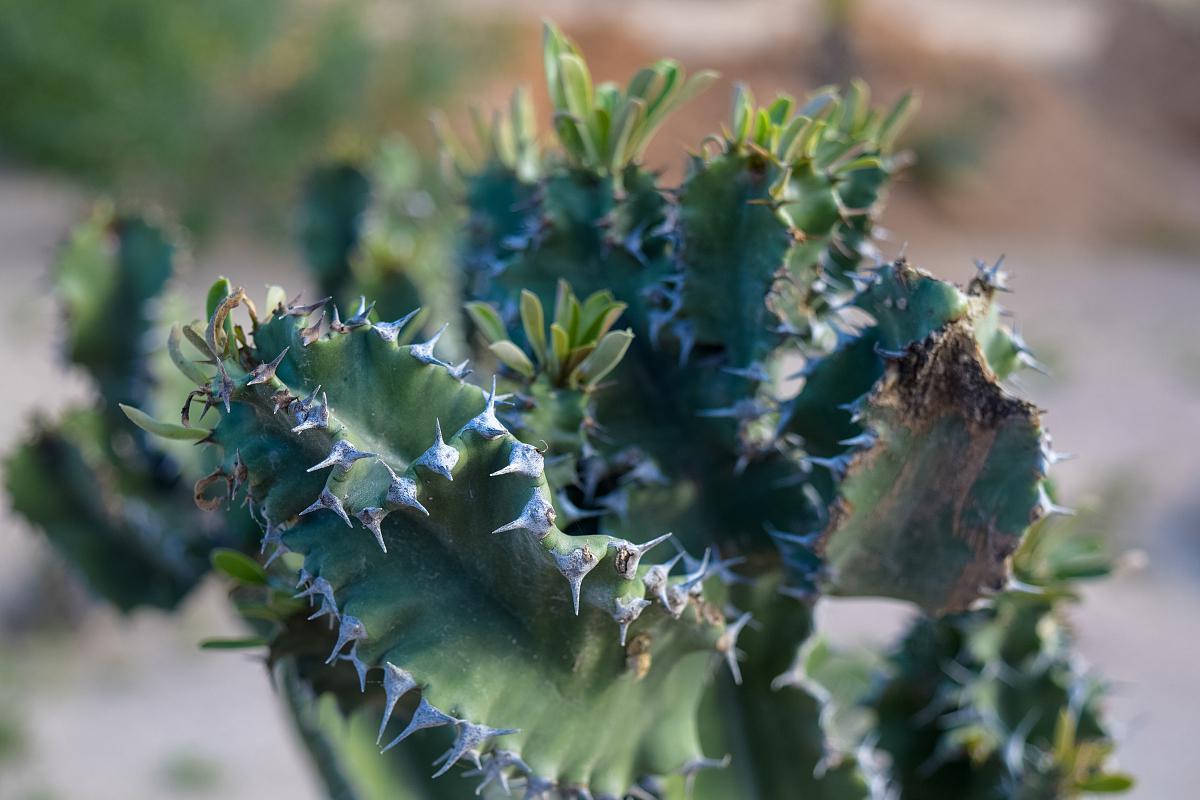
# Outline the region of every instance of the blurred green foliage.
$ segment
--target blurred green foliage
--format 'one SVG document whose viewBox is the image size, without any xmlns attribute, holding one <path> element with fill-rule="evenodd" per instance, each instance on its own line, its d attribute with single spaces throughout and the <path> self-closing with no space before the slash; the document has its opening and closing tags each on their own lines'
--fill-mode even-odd
<svg viewBox="0 0 1200 800">
<path fill-rule="evenodd" d="M 237 197 L 236 211 L 262 208 L 279 219 L 293 197 L 295 176 L 325 152 L 331 140 L 346 132 L 371 135 L 384 128 L 416 129 L 424 125 L 423 109 L 454 87 L 460 75 L 498 50 L 478 47 L 471 34 L 451 36 L 453 23 L 424 1 L 387 9 L 387 26 L 368 18 L 358 0 L 304 3 L 293 0 L 212 0 L 178 3 L 155 0 L 5 0 L 0 9 L 0 155 L 60 171 L 128 199 L 162 202 L 180 212 L 188 228 L 201 231 L 215 222 L 215 212 Z"/>
</svg>

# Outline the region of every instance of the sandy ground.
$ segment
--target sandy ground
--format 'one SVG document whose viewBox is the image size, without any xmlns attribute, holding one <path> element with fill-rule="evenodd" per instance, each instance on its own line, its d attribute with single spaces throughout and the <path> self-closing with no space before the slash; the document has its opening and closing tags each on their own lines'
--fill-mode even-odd
<svg viewBox="0 0 1200 800">
<path fill-rule="evenodd" d="M 1200 426 L 1200 343 L 1193 331 L 1200 300 L 1200 265 L 1197 258 L 1021 235 L 969 236 L 907 218 L 893 220 L 893 255 L 907 239 L 910 259 L 946 278 L 967 280 L 972 259 L 1006 253 L 1014 276 L 1011 302 L 1030 344 L 1052 368 L 1053 378 L 1023 375 L 1021 389 L 1044 409 L 1058 448 L 1083 456 L 1057 469 L 1067 500 L 1080 505 L 1112 491 L 1122 499 L 1116 546 L 1145 550 L 1150 564 L 1094 588 L 1074 615 L 1083 657 L 1114 684 L 1111 709 L 1120 733 L 1119 763 L 1139 778 L 1136 800 L 1194 798 L 1194 767 L 1180 756 L 1192 736 L 1200 705 L 1189 667 L 1200 659 L 1200 529 L 1200 452 L 1192 443 Z M 180 618 L 146 613 L 123 619 L 101 609 L 88 614 L 78 638 L 0 642 L 0 729 L 14 719 L 24 742 L 16 757 L 0 763 L 0 797 L 134 800 L 182 797 L 315 799 L 314 785 L 261 668 L 240 655 L 198 652 L 199 639 L 238 630 L 217 585 L 210 585 L 190 599 Z M 0 354 L 4 410 L 0 417 L 0 453 L 15 445 L 32 410 L 51 413 L 88 394 L 85 381 L 55 368 L 54 308 L 43 277 L 55 244 L 85 206 L 84 196 L 60 184 L 8 169 L 0 172 Z M 1014 59 L 1055 67 L 1091 52 L 1097 22 L 1089 2 L 1055 2 L 1052 17 L 1037 16 L 1038 3 L 870 0 L 875 10 L 922 17 L 918 35 L 948 50 L 1004 49 Z M 665 21 L 718 28 L 733 51 L 762 41 L 754 26 L 772 11 L 768 4 L 748 0 L 745 4 L 704 3 L 706 14 L 681 15 L 678 2 L 655 2 L 653 12 L 628 17 L 644 36 L 688 41 L 704 34 Z M 290 255 L 240 241 L 219 243 L 197 259 L 183 285 L 195 288 L 222 271 L 253 287 L 289 274 Z M 887 602 L 843 601 L 823 604 L 819 614 L 839 641 L 885 644 L 900 630 L 908 611 Z M 5 507 L 0 507 L 0 608 L 20 588 L 47 548 Z M 977 38 L 964 41 L 954 14 L 971 14 Z M 551 10 L 561 20 L 585 4 L 560 1 Z"/>
</svg>

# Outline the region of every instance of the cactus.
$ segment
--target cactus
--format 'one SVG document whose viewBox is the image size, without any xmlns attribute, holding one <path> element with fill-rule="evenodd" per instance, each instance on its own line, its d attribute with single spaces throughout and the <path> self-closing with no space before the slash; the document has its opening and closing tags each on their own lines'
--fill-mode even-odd
<svg viewBox="0 0 1200 800">
<path fill-rule="evenodd" d="M 136 215 L 119 214 L 102 202 L 63 246 L 54 278 L 63 303 L 64 323 L 60 328 L 67 357 L 90 375 L 98 394 L 95 405 L 71 409 L 56 423 L 37 419 L 32 437 L 7 460 L 7 485 L 15 510 L 47 533 L 52 544 L 82 573 L 91 588 L 124 611 L 144 605 L 171 609 L 206 573 L 211 548 L 242 545 L 247 528 L 232 521 L 218 521 L 193 505 L 193 487 L 212 467 L 191 445 L 168 447 L 130 425 L 121 407 L 157 406 L 165 393 L 174 409 L 179 381 L 159 385 L 155 374 L 169 378 L 175 371 L 162 371 L 150 356 L 156 307 L 171 275 L 179 247 L 174 231 Z"/>
<path fill-rule="evenodd" d="M 439 127 L 469 214 L 459 252 L 476 370 L 445 355 L 444 326 L 424 332 L 413 310 L 362 304 L 348 316 L 325 300 L 305 305 L 274 286 L 262 307 L 224 280 L 213 286 L 205 319 L 176 328 L 175 363 L 194 384 L 180 424 L 129 411 L 145 431 L 199 441 L 234 506 L 245 505 L 267 544 L 215 552 L 255 637 L 210 646 L 264 646 L 331 795 L 353 795 L 355 756 L 305 710 L 314 695 L 331 695 L 355 721 L 370 713 L 397 790 L 461 797 L 472 791 L 414 777 L 413 764 L 435 753 L 434 778 L 459 770 L 489 797 L 515 787 L 527 798 L 708 797 L 1059 797 L 1124 787 L 1128 779 L 1107 770 L 1112 741 L 1100 715 L 1100 691 L 1074 672 L 1059 611 L 1073 577 L 1107 569 L 1047 518 L 1062 514 L 1046 475 L 1057 458 L 1035 407 L 1011 394 L 1008 376 L 1035 361 L 1001 316 L 1002 264 L 986 265 L 961 289 L 900 260 L 883 263 L 872 245 L 873 221 L 901 158 L 892 148 L 911 101 L 876 111 L 864 86 L 761 106 L 739 89 L 728 126 L 701 144 L 680 187 L 666 188 L 640 157 L 668 113 L 713 80 L 663 60 L 637 73 L 625 88 L 593 84 L 581 54 L 556 28 L 546 26 L 545 61 L 558 148 L 539 139 L 526 95 L 517 92 L 507 113 L 476 124 L 480 147 L 465 147 L 444 122 Z M 814 605 L 824 596 L 891 596 L 925 613 L 887 663 L 857 664 L 830 650 L 814 632 Z M 351 189 L 346 203 L 309 202 L 309 217 L 352 209 L 307 238 L 341 282 L 360 242 L 364 181 L 329 172 Z M 212 413 L 205 421 L 188 415 L 193 399 Z"/>
<path fill-rule="evenodd" d="M 364 294 L 372 298 L 381 316 L 395 317 L 417 306 L 424 306 L 444 315 L 454 308 L 455 287 L 452 275 L 436 267 L 445 261 L 451 234 L 445 214 L 439 214 L 438 187 L 428 186 L 430 177 L 410 144 L 400 137 L 392 137 L 370 152 L 343 152 L 312 171 L 304 181 L 298 224 L 302 252 L 322 295 L 331 296 L 346 310 Z"/>
</svg>

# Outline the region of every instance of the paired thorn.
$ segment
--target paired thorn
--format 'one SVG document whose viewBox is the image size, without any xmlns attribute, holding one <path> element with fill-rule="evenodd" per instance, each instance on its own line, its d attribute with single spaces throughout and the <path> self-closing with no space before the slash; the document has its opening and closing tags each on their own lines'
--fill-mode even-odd
<svg viewBox="0 0 1200 800">
<path fill-rule="evenodd" d="M 627 580 L 633 580 L 636 576 L 640 562 L 645 553 L 671 538 L 673 534 L 669 532 L 642 544 L 634 544 L 625 540 L 613 540 L 608 543 L 608 548 L 617 551 L 614 560 L 614 566 L 618 575 Z"/>
<path fill-rule="evenodd" d="M 1043 516 L 1063 515 L 1061 516 L 1073 516 L 1077 513 L 1074 509 L 1056 504 L 1049 495 L 1044 481 L 1039 483 L 1037 506 Z"/>
<path fill-rule="evenodd" d="M 302 306 L 295 305 L 301 295 L 298 294 L 288 305 L 284 313 L 287 316 L 306 318 L 319 309 L 323 309 L 333 297 L 327 297 L 308 305 Z"/>
<path fill-rule="evenodd" d="M 341 334 L 348 333 L 355 328 L 362 327 L 369 323 L 368 316 L 375 306 L 374 300 L 368 305 L 365 296 L 361 296 L 359 306 L 355 314 L 344 322 L 340 322 L 338 307 L 334 304 L 333 317 L 330 327 L 334 332 Z"/>
<path fill-rule="evenodd" d="M 300 512 L 300 515 L 305 515 L 321 509 L 328 509 L 334 511 L 347 525 L 352 527 L 352 524 L 341 499 L 336 496 L 329 488 L 324 488 L 317 500 L 304 510 Z"/>
<path fill-rule="evenodd" d="M 444 774 L 456 763 L 464 757 L 469 758 L 479 770 L 482 766 L 480 760 L 480 747 L 492 738 L 518 733 L 519 729 L 506 728 L 500 729 L 459 719 L 456 723 L 458 729 L 457 736 L 451 748 L 433 763 L 442 763 L 441 768 L 431 776 L 437 778 Z"/>
<path fill-rule="evenodd" d="M 516 519 L 492 531 L 493 534 L 522 529 L 529 531 L 540 539 L 544 539 L 554 528 L 556 513 L 551 503 L 544 495 L 540 487 L 535 489 L 532 495 Z"/>
<path fill-rule="evenodd" d="M 312 579 L 307 588 L 295 595 L 294 599 L 308 598 L 311 605 L 314 600 L 319 597 L 321 604 L 317 611 L 307 619 L 313 620 L 327 614 L 334 618 L 340 617 L 331 584 L 323 576 Z M 306 573 L 302 573 L 302 579 Z"/>
<path fill-rule="evenodd" d="M 392 508 L 407 508 L 419 511 L 429 517 L 429 512 L 421 503 L 418 498 L 419 486 L 415 480 L 405 475 L 397 475 L 387 462 L 380 460 L 391 477 L 391 482 L 388 489 L 385 503 Z"/>
<path fill-rule="evenodd" d="M 384 747 L 381 752 L 386 752 L 396 745 L 403 741 L 416 731 L 434 727 L 438 727 L 458 721 L 434 707 L 423 696 L 409 723 L 401 733 Z"/>
<path fill-rule="evenodd" d="M 405 694 L 416 687 L 417 683 L 411 674 L 405 670 L 389 662 L 385 662 L 383 685 L 385 693 L 385 707 L 376 742 L 379 746 L 388 723 L 400 698 Z"/>
<path fill-rule="evenodd" d="M 483 779 L 474 791 L 477 796 L 482 794 L 483 790 L 494 781 L 498 782 L 506 795 L 511 794 L 508 774 L 504 771 L 511 767 L 526 774 L 532 772 L 527 764 L 515 753 L 511 751 L 497 748 L 490 752 L 484 764 L 478 768 L 464 773 L 464 777 L 478 777 L 482 775 Z"/>
<path fill-rule="evenodd" d="M 380 507 L 367 507 L 358 512 L 355 516 L 363 525 L 367 529 L 373 534 L 383 553 L 387 554 L 387 548 L 383 537 L 381 523 L 388 512 L 384 509 Z"/>
<path fill-rule="evenodd" d="M 711 548 L 706 548 L 704 555 L 697 569 L 693 572 L 684 575 L 679 582 L 667 585 L 663 594 L 664 604 L 667 610 L 673 617 L 678 618 L 686 607 L 689 597 L 694 589 L 700 589 L 708 573 L 708 566 L 711 555 Z"/>
<path fill-rule="evenodd" d="M 469 366 L 469 359 L 466 359 L 456 365 L 447 364 L 445 367 L 450 376 L 460 381 L 464 381 L 467 376 L 473 371 Z"/>
<path fill-rule="evenodd" d="M 865 430 L 855 436 L 838 441 L 839 445 L 855 448 L 868 448 L 874 445 L 878 438 L 876 434 L 869 430 Z"/>
<path fill-rule="evenodd" d="M 444 441 L 439 419 L 435 419 L 435 442 L 420 456 L 413 462 L 413 466 L 420 466 L 453 482 L 452 471 L 457 464 L 461 454 L 454 448 L 448 445 Z"/>
<path fill-rule="evenodd" d="M 683 558 L 683 552 L 677 554 L 665 563 L 652 565 L 643 577 L 643 582 L 647 592 L 656 597 L 665 607 L 669 607 L 667 596 L 668 579 L 671 569 Z"/>
<path fill-rule="evenodd" d="M 386 342 L 391 343 L 396 343 L 402 330 L 420 311 L 420 306 L 399 319 L 392 322 L 373 323 L 372 329 Z"/>
<path fill-rule="evenodd" d="M 437 343 L 448 327 L 450 323 L 445 323 L 430 339 L 422 343 L 414 344 L 409 347 L 409 351 L 413 358 L 426 365 L 448 366 L 445 362 L 435 357 L 433 353 Z"/>
<path fill-rule="evenodd" d="M 743 682 L 738 661 L 737 641 L 741 633 L 752 618 L 751 612 L 745 612 L 737 620 L 727 626 L 725 631 L 719 639 L 716 645 L 717 651 L 722 654 L 729 667 L 735 683 L 739 685 Z"/>
<path fill-rule="evenodd" d="M 325 311 L 322 307 L 321 313 L 316 322 L 309 326 L 300 329 L 298 333 L 302 346 L 307 347 L 320 338 L 320 330 L 325 318 Z"/>
<path fill-rule="evenodd" d="M 284 554 L 290 551 L 286 544 L 282 541 L 282 536 L 283 530 L 279 527 L 274 525 L 268 520 L 264 531 L 264 535 L 260 543 L 260 555 L 265 554 L 268 545 L 274 545 L 275 549 L 265 562 L 264 567 L 268 567 L 277 559 Z"/>
<path fill-rule="evenodd" d="M 559 570 L 569 583 L 575 616 L 579 615 L 581 585 L 585 576 L 599 564 L 599 558 L 587 544 L 566 554 L 552 553 Z"/>
<path fill-rule="evenodd" d="M 629 598 L 617 597 L 613 601 L 614 605 L 613 618 L 619 625 L 619 640 L 621 647 L 625 647 L 629 627 L 652 602 L 641 598 Z"/>
<path fill-rule="evenodd" d="M 533 478 L 541 477 L 544 469 L 544 459 L 542 453 L 534 446 L 519 441 L 513 443 L 509 453 L 509 459 L 507 465 L 491 473 L 491 478 L 507 474 L 518 474 Z"/>
<path fill-rule="evenodd" d="M 320 404 L 315 400 L 317 392 L 322 388 L 319 384 L 308 396 L 300 400 L 293 400 L 289 405 L 289 410 L 297 424 L 290 429 L 294 433 L 300 433 L 307 430 L 328 427 L 329 415 L 328 403 L 326 394 L 322 392 Z"/>
<path fill-rule="evenodd" d="M 342 439 L 334 444 L 328 456 L 320 462 L 310 467 L 306 471 L 310 473 L 333 466 L 337 467 L 339 472 L 349 471 L 354 462 L 363 458 L 376 457 L 377 454 L 357 450 L 348 440 Z"/>
<path fill-rule="evenodd" d="M 345 613 L 341 618 L 336 642 L 332 651 L 325 661 L 326 664 L 331 664 L 340 657 L 342 649 L 348 644 L 353 643 L 353 647 L 350 655 L 353 655 L 358 642 L 367 638 L 367 632 L 365 626 L 358 618 Z"/>
<path fill-rule="evenodd" d="M 469 421 L 460 429 L 459 434 L 471 430 L 486 439 L 494 439 L 508 433 L 507 428 L 499 422 L 495 415 L 496 389 L 496 378 L 493 377 L 491 391 L 487 396 L 485 409 Z"/>
<path fill-rule="evenodd" d="M 266 383 L 273 379 L 280 364 L 290 350 L 290 346 L 286 346 L 273 360 L 267 363 L 261 364 L 254 368 L 248 381 L 247 385 L 256 385 Z"/>
</svg>

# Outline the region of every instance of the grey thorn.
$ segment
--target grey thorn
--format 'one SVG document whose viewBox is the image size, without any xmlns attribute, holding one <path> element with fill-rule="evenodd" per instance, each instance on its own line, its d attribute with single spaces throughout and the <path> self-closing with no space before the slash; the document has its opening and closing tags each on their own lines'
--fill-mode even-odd
<svg viewBox="0 0 1200 800">
<path fill-rule="evenodd" d="M 377 454 L 358 450 L 347 440 L 343 439 L 335 442 L 326 458 L 320 462 L 310 467 L 306 471 L 310 473 L 335 465 L 341 472 L 348 471 L 355 461 L 365 458 L 377 456 Z"/>
<path fill-rule="evenodd" d="M 468 431 L 472 431 L 487 439 L 494 439 L 508 433 L 507 428 L 500 423 L 495 415 L 496 387 L 496 378 L 493 378 L 491 391 L 487 397 L 485 409 L 469 421 L 460 429 L 459 434 Z"/>
<path fill-rule="evenodd" d="M 704 555 L 697 569 L 693 572 L 684 575 L 678 583 L 668 585 L 663 594 L 664 604 L 669 613 L 676 618 L 680 616 L 687 605 L 688 598 L 693 588 L 701 584 L 707 576 L 711 549 L 706 547 Z"/>
<path fill-rule="evenodd" d="M 525 779 L 523 800 L 546 800 L 553 795 L 556 787 L 553 781 L 537 775 L 531 772 Z"/>
<path fill-rule="evenodd" d="M 838 444 L 849 447 L 859 447 L 866 448 L 870 447 L 876 442 L 878 437 L 874 433 L 869 430 L 865 430 L 856 436 L 839 441 Z"/>
<path fill-rule="evenodd" d="M 770 380 L 770 376 L 762 364 L 758 362 L 752 362 L 748 367 L 742 368 L 723 368 L 721 372 L 753 381 L 762 382 L 766 382 Z"/>
<path fill-rule="evenodd" d="M 631 598 L 615 597 L 614 602 L 614 611 L 612 615 L 620 627 L 619 638 L 621 647 L 625 646 L 629 627 L 651 603 L 643 598 Z"/>
<path fill-rule="evenodd" d="M 390 506 L 397 508 L 402 507 L 417 510 L 429 517 L 429 512 L 420 502 L 418 498 L 418 485 L 415 480 L 406 476 L 397 475 L 387 463 L 381 460 L 380 461 L 391 476 L 391 482 L 388 489 L 385 502 Z"/>
<path fill-rule="evenodd" d="M 456 365 L 447 364 L 445 368 L 450 376 L 460 381 L 464 381 L 467 376 L 473 371 L 469 366 L 469 359 L 466 359 Z"/>
<path fill-rule="evenodd" d="M 299 306 L 295 305 L 301 295 L 298 294 L 288 305 L 285 311 L 285 316 L 306 317 L 311 315 L 315 310 L 323 308 L 333 297 L 328 297 L 305 306 Z"/>
<path fill-rule="evenodd" d="M 385 662 L 383 685 L 386 699 L 385 706 L 376 744 L 379 745 L 388 723 L 400 698 L 405 694 L 416 687 L 417 683 L 411 674 L 405 670 L 389 662 Z"/>
<path fill-rule="evenodd" d="M 395 344 L 398 341 L 399 335 L 405 325 L 413 319 L 420 311 L 420 307 L 397 320 L 390 322 L 373 323 L 372 329 L 386 342 Z"/>
<path fill-rule="evenodd" d="M 297 424 L 290 429 L 294 433 L 300 433 L 306 430 L 327 427 L 329 416 L 327 396 L 322 392 L 322 403 L 315 403 L 316 392 L 322 387 L 318 386 L 305 398 L 301 400 L 295 400 L 289 407 Z"/>
<path fill-rule="evenodd" d="M 334 307 L 334 316 L 331 325 L 331 329 L 339 333 L 347 333 L 354 329 L 368 324 L 368 316 L 375 305 L 374 300 L 368 305 L 365 296 L 360 296 L 360 301 L 358 309 L 353 316 L 347 319 L 344 323 L 339 320 L 339 313 L 336 304 Z"/>
<path fill-rule="evenodd" d="M 365 692 L 366 676 L 368 668 L 364 662 L 358 657 L 357 652 L 358 644 L 356 640 L 352 645 L 350 650 L 345 654 L 337 656 L 337 659 L 343 661 L 349 661 L 354 667 L 358 676 L 360 684 L 360 692 Z"/>
<path fill-rule="evenodd" d="M 583 547 L 577 548 L 564 555 L 556 552 L 552 553 L 559 570 L 569 582 L 571 592 L 574 612 L 577 617 L 579 612 L 581 584 L 585 576 L 598 564 L 600 560 L 586 543 Z"/>
<path fill-rule="evenodd" d="M 725 631 L 717 641 L 716 648 L 718 652 L 722 653 L 736 684 L 740 685 L 742 681 L 738 660 L 737 641 L 742 631 L 752 618 L 751 613 L 745 612 L 736 621 L 726 627 Z"/>
<path fill-rule="evenodd" d="M 316 322 L 310 326 L 302 328 L 298 333 L 302 346 L 307 347 L 320 337 L 320 329 L 325 317 L 325 311 L 322 307 L 321 313 Z"/>
<path fill-rule="evenodd" d="M 544 469 L 544 459 L 542 453 L 534 446 L 521 442 L 514 442 L 509 453 L 509 459 L 507 465 L 500 469 L 491 473 L 492 477 L 508 474 L 518 474 L 533 478 L 541 477 Z"/>
<path fill-rule="evenodd" d="M 694 795 L 694 787 L 696 776 L 700 770 L 711 768 L 725 768 L 729 766 L 732 757 L 727 753 L 722 759 L 715 759 L 699 756 L 693 759 L 680 768 L 679 773 L 685 780 L 685 797 L 691 799 Z"/>
<path fill-rule="evenodd" d="M 423 696 L 409 723 L 401 733 L 387 745 L 381 749 L 381 753 L 387 751 L 407 738 L 413 733 L 419 730 L 446 725 L 458 721 L 434 707 Z"/>
<path fill-rule="evenodd" d="M 302 516 L 321 509 L 328 509 L 334 511 L 347 525 L 352 527 L 352 524 L 341 500 L 329 488 L 324 488 L 317 500 L 304 510 L 300 512 Z"/>
<path fill-rule="evenodd" d="M 1056 504 L 1050 497 L 1046 489 L 1045 481 L 1039 483 L 1037 507 L 1039 508 L 1043 515 L 1048 516 L 1058 515 L 1067 516 L 1073 516 L 1077 513 L 1074 509 Z"/>
<path fill-rule="evenodd" d="M 315 619 L 325 614 L 329 614 L 336 619 L 339 615 L 331 584 L 324 577 L 315 577 L 306 589 L 295 595 L 293 599 L 309 598 L 310 607 L 315 597 L 320 597 L 321 605 L 317 612 L 310 616 L 309 620 Z"/>
<path fill-rule="evenodd" d="M 644 554 L 653 548 L 669 539 L 673 534 L 669 532 L 642 544 L 634 544 L 626 540 L 618 539 L 609 541 L 608 548 L 616 551 L 614 566 L 618 575 L 627 580 L 633 580 L 636 576 L 639 565 Z"/>
<path fill-rule="evenodd" d="M 275 377 L 276 371 L 290 349 L 289 345 L 280 352 L 276 358 L 267 363 L 259 365 L 253 369 L 250 379 L 246 385 L 254 385 L 266 383 Z"/>
<path fill-rule="evenodd" d="M 513 751 L 497 748 L 489 753 L 486 761 L 478 768 L 464 773 L 464 777 L 484 777 L 474 791 L 477 796 L 482 794 L 483 790 L 494 781 L 498 781 L 505 794 L 511 795 L 508 774 L 504 771 L 511 766 L 526 774 L 530 772 L 528 765 Z"/>
<path fill-rule="evenodd" d="M 821 534 L 821 530 L 806 534 L 798 534 L 779 530 L 768 524 L 765 529 L 770 537 L 778 542 L 796 545 L 802 548 L 810 550 L 816 546 Z"/>
<path fill-rule="evenodd" d="M 448 480 L 453 481 L 453 476 L 452 472 L 460 457 L 460 453 L 453 447 L 447 445 L 444 441 L 439 419 L 435 419 L 435 442 L 420 456 L 413 462 L 413 466 L 420 466 L 444 477 Z"/>
<path fill-rule="evenodd" d="M 383 553 L 387 554 L 387 551 L 382 532 L 381 523 L 388 512 L 384 509 L 379 507 L 367 507 L 358 512 L 355 516 L 374 536 Z"/>
<path fill-rule="evenodd" d="M 430 339 L 425 342 L 411 345 L 409 349 L 411 356 L 423 364 L 441 366 L 447 366 L 447 364 L 434 356 L 433 352 L 438 341 L 448 327 L 449 323 L 445 323 Z"/>
<path fill-rule="evenodd" d="M 268 545 L 274 544 L 275 548 L 264 564 L 264 567 L 268 567 L 283 554 L 290 552 L 290 550 L 282 540 L 282 535 L 283 531 L 278 527 L 273 525 L 268 521 L 263 538 L 260 544 L 260 554 L 264 554 Z"/>
<path fill-rule="evenodd" d="M 522 529 L 529 531 L 540 539 L 544 539 L 554 528 L 556 513 L 550 501 L 546 499 L 540 487 L 535 489 L 530 499 L 526 504 L 518 518 L 492 531 L 493 534 Z"/>
<path fill-rule="evenodd" d="M 303 567 L 301 567 L 298 572 L 298 579 L 295 588 L 299 588 L 312 582 L 313 578 L 311 574 Z"/>
<path fill-rule="evenodd" d="M 643 583 L 647 592 L 659 599 L 665 607 L 669 604 L 666 595 L 669 574 L 674 565 L 680 561 L 683 554 L 679 553 L 665 563 L 652 565 L 643 577 Z"/>
<path fill-rule="evenodd" d="M 341 650 L 349 643 L 354 642 L 356 645 L 358 641 L 368 638 L 365 626 L 358 618 L 348 614 L 344 614 L 341 619 L 336 643 L 325 663 L 330 665 L 338 658 Z"/>
<path fill-rule="evenodd" d="M 444 774 L 455 764 L 464 757 L 471 759 L 477 769 L 482 767 L 480 760 L 480 746 L 492 738 L 517 733 L 519 729 L 500 729 L 459 719 L 457 723 L 458 732 L 452 747 L 434 763 L 445 762 L 431 777 L 437 778 Z"/>
<path fill-rule="evenodd" d="M 769 409 L 759 402 L 751 398 L 745 398 L 727 407 L 702 410 L 696 412 L 696 417 L 709 418 L 729 418 L 741 421 L 749 421 L 757 419 L 765 414 Z"/>
<path fill-rule="evenodd" d="M 750 579 L 743 577 L 735 572 L 730 568 L 743 564 L 747 559 L 742 556 L 736 556 L 726 559 L 720 559 L 710 564 L 706 577 L 714 575 L 727 585 L 739 583 L 751 583 Z M 702 583 L 698 583 L 692 587 L 692 593 L 698 596 L 702 591 Z"/>
</svg>

